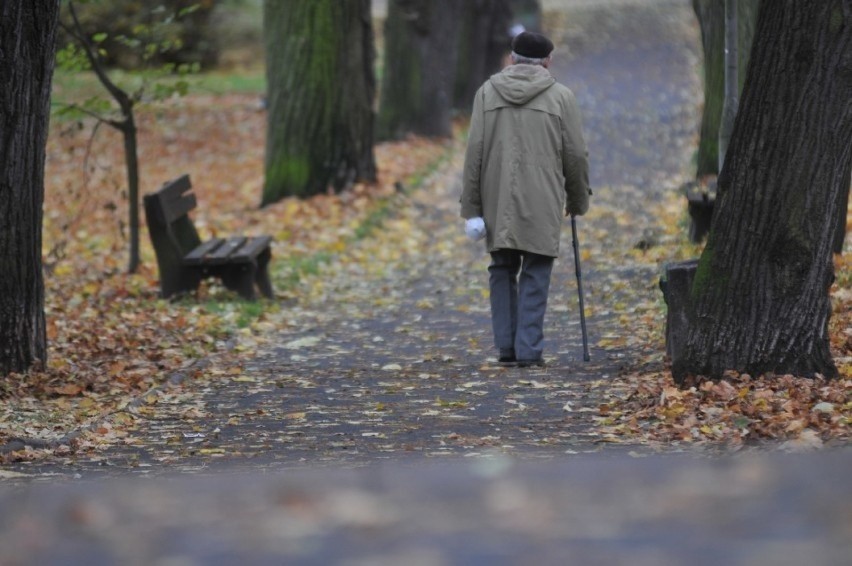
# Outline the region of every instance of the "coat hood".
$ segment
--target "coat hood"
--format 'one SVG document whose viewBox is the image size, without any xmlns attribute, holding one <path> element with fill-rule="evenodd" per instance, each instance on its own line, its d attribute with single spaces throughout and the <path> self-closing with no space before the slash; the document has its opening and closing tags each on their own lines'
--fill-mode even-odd
<svg viewBox="0 0 852 566">
<path fill-rule="evenodd" d="M 492 76 L 490 81 L 501 97 L 511 104 L 518 105 L 525 104 L 553 85 L 556 81 L 546 68 L 536 65 L 519 64 L 509 66 L 501 72 Z"/>
</svg>

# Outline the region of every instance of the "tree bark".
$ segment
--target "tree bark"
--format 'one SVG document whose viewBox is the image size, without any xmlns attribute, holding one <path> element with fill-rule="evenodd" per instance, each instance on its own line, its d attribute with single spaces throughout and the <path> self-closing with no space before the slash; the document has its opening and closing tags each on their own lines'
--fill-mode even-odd
<svg viewBox="0 0 852 566">
<path fill-rule="evenodd" d="M 839 199 L 838 213 L 835 222 L 835 237 L 833 247 L 834 254 L 842 254 L 843 252 L 846 236 L 846 228 L 848 212 L 850 190 L 841 191 Z"/>
<path fill-rule="evenodd" d="M 268 99 L 268 117 L 266 159 L 266 178 L 261 205 L 266 205 L 288 196 L 310 196 L 332 188 L 340 192 L 360 180 L 371 182 L 377 180 L 374 152 L 374 108 L 376 84 L 373 65 L 375 52 L 369 0 L 277 0 L 264 3 L 264 31 L 267 59 Z"/>
<path fill-rule="evenodd" d="M 695 374 L 718 379 L 727 369 L 757 374 L 837 375 L 829 347 L 828 322 L 832 311 L 828 292 L 833 280 L 832 246 L 841 191 L 848 191 L 852 156 L 852 4 L 847 0 L 828 0 L 806 4 L 795 0 L 778 0 L 760 13 L 749 70 L 727 160 L 720 176 L 717 208 L 709 239 L 700 260 L 692 290 L 691 323 L 684 362 L 672 366 L 675 378 L 681 382 Z"/>
<path fill-rule="evenodd" d="M 737 25 L 738 19 L 737 9 L 738 4 L 737 0 L 725 0 L 725 27 L 724 64 L 725 68 L 724 75 L 724 98 L 721 122 L 718 135 L 719 139 L 718 157 L 719 169 L 722 169 L 733 126 L 738 109 L 740 88 L 738 76 L 739 72 L 738 50 L 739 46 Z"/>
<path fill-rule="evenodd" d="M 509 52 L 511 40 L 510 33 L 513 15 L 510 0 L 469 0 L 463 4 L 458 49 L 454 103 L 454 108 L 466 114 L 470 113 L 475 93 L 485 80 L 501 69 L 504 58 Z"/>
<path fill-rule="evenodd" d="M 457 56 L 457 42 L 462 3 L 457 0 L 390 0 L 385 27 L 386 54 L 378 126 L 378 138 L 382 140 L 399 139 L 409 134 L 437 137 L 448 137 L 452 135 L 452 114 Z"/>
<path fill-rule="evenodd" d="M 725 43 L 725 2 L 721 0 L 693 0 L 693 7 L 700 25 L 704 58 L 704 106 L 702 114 L 702 122 L 697 159 L 697 178 L 717 174 L 719 170 L 719 131 L 722 119 L 725 81 L 724 47 Z M 760 0 L 739 0 L 737 13 L 738 29 L 738 48 L 739 88 L 742 89 L 750 56 L 753 36 Z"/>
<path fill-rule="evenodd" d="M 25 371 L 38 362 L 45 362 L 47 356 L 42 265 L 42 217 L 45 153 L 49 122 L 50 98 L 59 10 L 59 0 L 39 2 L 0 2 L 0 80 L 4 86 L 0 91 L 0 273 L 0 374 Z"/>
<path fill-rule="evenodd" d="M 126 171 L 128 183 L 129 220 L 130 250 L 128 264 L 128 273 L 135 273 L 141 263 L 140 246 L 140 227 L 139 216 L 140 186 L 138 154 L 137 129 L 131 103 L 127 109 L 123 108 L 124 118 L 121 129 L 124 140 Z"/>
</svg>

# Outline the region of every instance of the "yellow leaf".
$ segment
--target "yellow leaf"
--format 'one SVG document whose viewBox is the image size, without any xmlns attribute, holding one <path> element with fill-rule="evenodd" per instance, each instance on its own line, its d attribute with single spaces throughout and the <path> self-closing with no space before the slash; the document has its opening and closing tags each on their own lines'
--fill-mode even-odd
<svg viewBox="0 0 852 566">
<path fill-rule="evenodd" d="M 225 453 L 225 450 L 222 448 L 202 448 L 197 452 L 204 455 L 220 455 Z"/>
<path fill-rule="evenodd" d="M 72 267 L 69 263 L 60 263 L 54 270 L 54 275 L 62 277 L 72 274 L 74 271 Z"/>
<path fill-rule="evenodd" d="M 77 384 L 67 384 L 63 386 L 55 389 L 54 388 L 54 392 L 60 395 L 75 396 L 83 391 L 83 387 Z"/>
</svg>

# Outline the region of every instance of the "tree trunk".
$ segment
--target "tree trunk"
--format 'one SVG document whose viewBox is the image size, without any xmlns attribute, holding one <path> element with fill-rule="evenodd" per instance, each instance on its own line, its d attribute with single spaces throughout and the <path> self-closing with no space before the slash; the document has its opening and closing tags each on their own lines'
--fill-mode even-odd
<svg viewBox="0 0 852 566">
<path fill-rule="evenodd" d="M 540 0 L 509 0 L 513 11 L 513 24 L 520 24 L 528 31 L 542 33 L 542 12 Z"/>
<path fill-rule="evenodd" d="M 838 213 L 835 222 L 835 236 L 833 248 L 834 253 L 838 254 L 842 254 L 846 237 L 846 228 L 848 212 L 850 190 L 840 191 L 839 200 Z"/>
<path fill-rule="evenodd" d="M 704 55 L 704 104 L 697 160 L 697 178 L 717 174 L 719 169 L 719 131 L 721 123 L 724 98 L 725 74 L 724 53 L 725 37 L 725 2 L 718 0 L 693 0 L 693 6 L 700 25 Z M 739 0 L 737 13 L 738 29 L 738 50 L 739 86 L 741 90 L 744 81 L 751 51 L 752 41 L 760 0 Z"/>
<path fill-rule="evenodd" d="M 141 262 L 140 255 L 139 216 L 139 173 L 137 133 L 132 105 L 124 111 L 125 118 L 120 129 L 124 139 L 125 156 L 128 184 L 129 218 L 130 252 L 128 266 L 128 273 L 136 273 Z"/>
<path fill-rule="evenodd" d="M 0 80 L 5 87 L 0 90 L 0 273 L 0 374 L 25 371 L 38 361 L 45 362 L 47 353 L 44 308 L 44 286 L 42 270 L 42 211 L 44 192 L 45 147 L 48 133 L 50 97 L 59 9 L 59 0 L 40 2 L 2 2 L 0 7 Z"/>
<path fill-rule="evenodd" d="M 682 381 L 692 374 L 718 378 L 727 370 L 760 374 L 767 373 L 835 376 L 837 372 L 829 350 L 828 322 L 831 312 L 829 288 L 833 280 L 832 246 L 840 191 L 848 191 L 852 156 L 852 5 L 846 0 L 803 3 L 796 0 L 779 0 L 760 13 L 752 57 L 727 160 L 719 180 L 717 208 L 709 239 L 700 261 L 692 289 L 691 324 L 684 361 L 672 367 L 676 379 Z"/>
<path fill-rule="evenodd" d="M 725 17 L 724 98 L 721 122 L 719 129 L 719 145 L 718 154 L 719 171 L 723 168 L 724 159 L 729 143 L 738 108 L 740 87 L 738 78 L 739 72 L 738 50 L 739 46 L 737 24 L 737 0 L 725 0 Z"/>
<path fill-rule="evenodd" d="M 510 51 L 511 38 L 509 33 L 512 21 L 512 11 L 510 0 L 469 0 L 463 4 L 459 37 L 454 104 L 454 108 L 466 114 L 470 113 L 475 93 L 485 80 L 501 69 L 504 58 Z"/>
<path fill-rule="evenodd" d="M 390 0 L 385 25 L 386 54 L 378 126 L 378 137 L 383 140 L 399 139 L 410 133 L 435 137 L 448 137 L 452 135 L 452 113 L 457 55 L 457 40 L 462 4 L 456 0 Z"/>
<path fill-rule="evenodd" d="M 261 205 L 266 205 L 288 196 L 308 196 L 326 191 L 330 187 L 339 192 L 360 180 L 372 182 L 377 178 L 374 151 L 374 120 L 375 78 L 373 65 L 375 52 L 369 0 L 278 0 L 264 2 L 264 31 L 267 59 L 268 99 L 268 117 L 266 159 L 266 178 Z"/>
</svg>

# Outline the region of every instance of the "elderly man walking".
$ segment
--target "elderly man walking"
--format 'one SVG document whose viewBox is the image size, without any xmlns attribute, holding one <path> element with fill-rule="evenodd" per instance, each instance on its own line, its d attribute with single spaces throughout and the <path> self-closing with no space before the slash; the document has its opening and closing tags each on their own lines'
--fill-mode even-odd
<svg viewBox="0 0 852 566">
<path fill-rule="evenodd" d="M 553 263 L 558 254 L 563 215 L 583 215 L 589 206 L 588 160 L 580 113 L 573 93 L 555 80 L 549 71 L 553 43 L 543 35 L 523 31 L 512 42 L 512 64 L 486 81 L 478 91 L 474 101 L 464 168 L 460 215 L 465 218 L 468 235 L 485 233 L 487 250 L 491 253 L 490 276 L 490 298 L 494 339 L 501 363 L 543 367 L 543 329 Z"/>
</svg>

